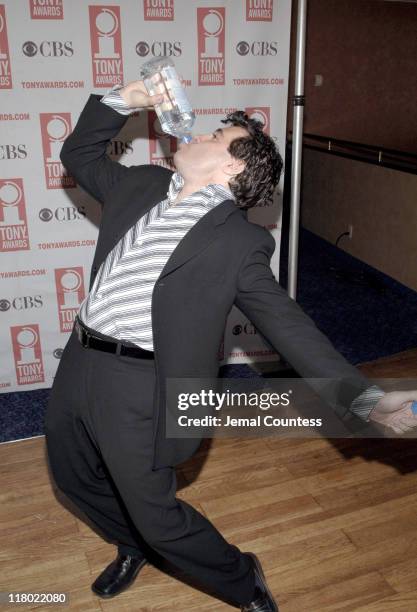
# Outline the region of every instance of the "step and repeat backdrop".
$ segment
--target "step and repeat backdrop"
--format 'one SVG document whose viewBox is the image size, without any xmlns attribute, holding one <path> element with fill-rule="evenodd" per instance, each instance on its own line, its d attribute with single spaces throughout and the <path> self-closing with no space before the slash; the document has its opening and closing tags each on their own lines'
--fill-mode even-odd
<svg viewBox="0 0 417 612">
<path fill-rule="evenodd" d="M 100 217 L 100 205 L 83 191 L 60 163 L 60 150 L 91 93 L 103 95 L 114 85 L 138 79 L 141 64 L 153 57 L 168 56 L 173 59 L 196 114 L 195 133 L 215 130 L 227 113 L 238 108 L 263 121 L 284 157 L 288 83 L 291 0 L 124 0 L 96 3 L 83 0 L 4 0 L 0 5 L 0 87 L 1 91 L 0 186 L 0 392 L 50 387 L 78 309 L 86 294 Z M 161 132 L 155 112 L 142 111 L 131 116 L 120 133 L 108 145 L 108 156 L 127 166 L 151 162 L 171 167 L 177 141 Z M 219 357 L 221 364 L 276 360 L 277 356 L 238 309 L 233 307 L 227 322 Z M 269 229 L 278 243 L 271 266 L 278 281 L 282 193 L 282 179 L 273 205 L 261 205 L 249 211 L 248 219 Z"/>
</svg>

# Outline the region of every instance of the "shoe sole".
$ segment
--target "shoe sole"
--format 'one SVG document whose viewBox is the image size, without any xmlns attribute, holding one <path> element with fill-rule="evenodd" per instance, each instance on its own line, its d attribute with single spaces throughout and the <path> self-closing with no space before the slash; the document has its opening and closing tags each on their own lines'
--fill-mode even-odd
<svg viewBox="0 0 417 612">
<path fill-rule="evenodd" d="M 147 562 L 147 559 L 144 559 L 138 566 L 135 571 L 131 578 L 130 582 L 123 586 L 121 589 L 114 593 L 109 594 L 103 593 L 95 588 L 92 584 L 91 586 L 91 590 L 100 597 L 104 599 L 109 599 L 114 597 L 118 595 L 122 592 L 127 589 L 132 585 L 136 578 L 139 572 L 142 568 Z"/>
<path fill-rule="evenodd" d="M 273 604 L 274 608 L 273 607 L 273 612 L 279 612 L 279 609 L 277 604 L 271 592 L 268 587 L 265 576 L 258 558 L 254 553 L 249 552 L 245 553 L 245 554 L 251 557 L 255 565 L 257 571 L 261 577 L 266 591 L 269 597 Z"/>
</svg>

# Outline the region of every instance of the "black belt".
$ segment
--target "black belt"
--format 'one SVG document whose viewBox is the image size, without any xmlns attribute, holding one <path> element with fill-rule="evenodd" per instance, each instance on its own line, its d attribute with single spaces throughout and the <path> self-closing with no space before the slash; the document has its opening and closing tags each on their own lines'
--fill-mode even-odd
<svg viewBox="0 0 417 612">
<path fill-rule="evenodd" d="M 104 340 L 92 334 L 83 324 L 77 316 L 75 323 L 75 329 L 79 341 L 84 348 L 91 348 L 118 355 L 122 355 L 136 358 L 149 359 L 154 359 L 154 352 L 143 349 L 139 347 L 127 346 L 120 342 L 115 342 Z"/>
</svg>

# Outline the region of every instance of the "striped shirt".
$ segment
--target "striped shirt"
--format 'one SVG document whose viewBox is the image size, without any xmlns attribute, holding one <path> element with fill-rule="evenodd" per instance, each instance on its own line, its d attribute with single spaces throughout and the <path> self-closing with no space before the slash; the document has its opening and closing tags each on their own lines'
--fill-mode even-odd
<svg viewBox="0 0 417 612">
<path fill-rule="evenodd" d="M 171 254 L 179 242 L 200 218 L 215 206 L 227 199 L 233 199 L 232 192 L 220 185 L 209 185 L 173 206 L 173 203 L 183 184 L 183 179 L 179 173 L 173 173 L 166 199 L 160 202 L 151 209 L 124 235 L 102 263 L 90 292 L 80 307 L 79 317 L 87 326 L 104 334 L 120 340 L 129 341 L 147 350 L 153 350 L 151 307 L 152 292 L 156 281 Z M 377 385 L 372 385 L 352 401 L 350 411 L 364 420 L 369 421 L 369 414 L 377 402 L 386 393 Z M 142 109 L 129 107 L 117 91 L 123 86 L 115 85 L 100 100 L 121 114 L 129 115 Z"/>
<path fill-rule="evenodd" d="M 173 205 L 174 200 L 184 184 L 182 176 L 178 173 L 173 173 L 166 199 L 158 203 L 136 222 L 120 240 L 101 265 L 89 294 L 80 307 L 79 317 L 89 327 L 106 335 L 135 344 L 147 350 L 153 351 L 153 341 L 151 311 L 152 294 L 154 286 L 168 259 L 179 242 L 201 217 L 214 207 L 227 199 L 233 199 L 231 192 L 221 185 L 213 184 L 205 187 Z"/>
</svg>

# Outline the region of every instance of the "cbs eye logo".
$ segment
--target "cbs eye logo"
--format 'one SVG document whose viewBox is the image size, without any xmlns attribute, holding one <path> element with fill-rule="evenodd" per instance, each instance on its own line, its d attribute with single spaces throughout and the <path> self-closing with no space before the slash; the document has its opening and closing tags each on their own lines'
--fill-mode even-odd
<svg viewBox="0 0 417 612">
<path fill-rule="evenodd" d="M 32 41 L 27 41 L 23 44 L 22 49 L 24 54 L 28 57 L 33 57 L 37 54 L 38 50 L 38 46 Z"/>
<path fill-rule="evenodd" d="M 5 312 L 10 309 L 11 305 L 9 301 L 6 299 L 1 299 L 0 302 L 0 310 L 1 312 Z"/>
<path fill-rule="evenodd" d="M 248 54 L 250 50 L 250 47 L 248 43 L 244 41 L 241 41 L 237 44 L 236 49 L 237 53 L 242 56 L 244 56 Z"/>
<path fill-rule="evenodd" d="M 47 222 L 51 221 L 53 214 L 51 210 L 47 208 L 44 208 L 39 211 L 39 217 L 42 221 Z"/>
<path fill-rule="evenodd" d="M 147 42 L 141 41 L 136 46 L 136 52 L 139 56 L 143 57 L 148 55 L 150 51 L 150 48 Z"/>
</svg>

